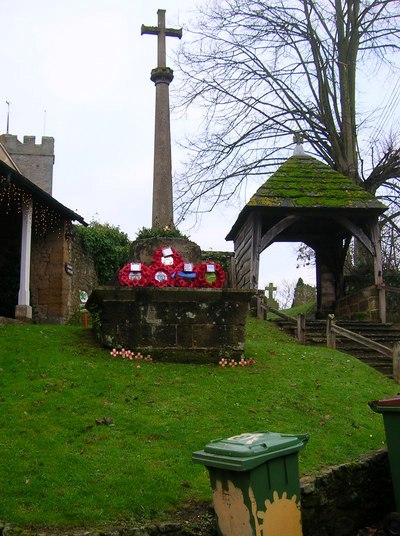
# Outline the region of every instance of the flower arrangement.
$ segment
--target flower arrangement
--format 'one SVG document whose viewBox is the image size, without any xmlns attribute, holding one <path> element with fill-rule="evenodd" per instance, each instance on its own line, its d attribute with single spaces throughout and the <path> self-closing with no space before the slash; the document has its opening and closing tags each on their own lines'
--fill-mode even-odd
<svg viewBox="0 0 400 536">
<path fill-rule="evenodd" d="M 178 287 L 201 288 L 222 288 L 225 283 L 226 275 L 220 264 L 212 261 L 207 261 L 199 265 L 195 265 L 191 263 L 185 263 L 182 257 L 174 248 L 163 246 L 156 250 L 153 256 L 152 261 L 150 266 L 140 263 L 130 263 L 126 265 L 119 271 L 118 278 L 119 283 L 123 286 L 139 287 Z"/>
</svg>

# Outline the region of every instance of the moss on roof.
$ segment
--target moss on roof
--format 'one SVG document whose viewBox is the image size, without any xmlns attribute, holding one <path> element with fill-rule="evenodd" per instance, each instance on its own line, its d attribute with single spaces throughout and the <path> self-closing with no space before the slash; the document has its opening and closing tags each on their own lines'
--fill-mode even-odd
<svg viewBox="0 0 400 536">
<path fill-rule="evenodd" d="M 383 211 L 386 207 L 371 194 L 355 184 L 347 177 L 339 173 L 323 163 L 307 155 L 292 156 L 260 187 L 247 204 L 248 208 L 254 206 L 265 207 L 324 208 L 375 208 Z"/>
</svg>

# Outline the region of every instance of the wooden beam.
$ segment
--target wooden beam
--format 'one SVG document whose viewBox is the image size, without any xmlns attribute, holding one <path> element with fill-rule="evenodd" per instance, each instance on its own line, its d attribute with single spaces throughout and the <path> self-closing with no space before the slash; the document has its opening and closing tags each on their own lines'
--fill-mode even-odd
<svg viewBox="0 0 400 536">
<path fill-rule="evenodd" d="M 272 244 L 275 238 L 294 223 L 300 219 L 300 216 L 289 215 L 280 221 L 268 230 L 261 238 L 259 249 L 259 254 L 261 254 L 268 246 Z"/>
<path fill-rule="evenodd" d="M 260 257 L 259 244 L 261 240 L 261 219 L 259 215 L 253 213 L 252 242 L 252 251 L 251 260 L 252 258 L 251 267 L 251 287 L 258 289 L 259 269 L 259 259 Z"/>
<path fill-rule="evenodd" d="M 359 226 L 355 225 L 352 221 L 347 218 L 343 216 L 335 216 L 335 219 L 340 223 L 354 235 L 367 249 L 374 257 L 376 254 L 374 244 L 371 238 L 367 236 L 367 235 Z"/>
</svg>

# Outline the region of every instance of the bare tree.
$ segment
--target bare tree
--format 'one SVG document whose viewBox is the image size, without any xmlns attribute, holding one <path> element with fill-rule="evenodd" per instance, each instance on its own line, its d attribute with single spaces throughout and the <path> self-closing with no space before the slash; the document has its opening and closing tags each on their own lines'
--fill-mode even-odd
<svg viewBox="0 0 400 536">
<path fill-rule="evenodd" d="M 289 309 L 292 305 L 296 283 L 295 281 L 290 281 L 286 279 L 282 280 L 278 286 L 275 298 L 279 305 L 280 309 Z"/>
<path fill-rule="evenodd" d="M 376 106 L 362 110 L 358 104 L 357 76 L 361 68 L 377 75 L 383 73 L 387 84 L 390 74 L 398 77 L 395 54 L 400 48 L 400 17 L 399 0 L 220 0 L 211 2 L 199 12 L 197 29 L 188 31 L 191 36 L 179 51 L 180 86 L 175 86 L 180 107 L 184 110 L 196 102 L 201 108 L 200 128 L 191 134 L 185 144 L 189 157 L 187 167 L 178 181 L 176 192 L 176 204 L 182 218 L 189 212 L 210 211 L 218 203 L 230 200 L 238 194 L 249 178 L 263 175 L 277 167 L 284 156 L 282 150 L 292 143 L 293 133 L 299 133 L 315 155 L 374 194 L 383 185 L 388 186 L 383 195 L 391 197 L 392 203 L 399 194 L 400 151 L 394 137 L 379 148 L 375 139 L 371 141 L 373 149 L 358 146 L 358 134 L 382 116 Z M 390 107 L 398 102 L 400 89 Z"/>
</svg>

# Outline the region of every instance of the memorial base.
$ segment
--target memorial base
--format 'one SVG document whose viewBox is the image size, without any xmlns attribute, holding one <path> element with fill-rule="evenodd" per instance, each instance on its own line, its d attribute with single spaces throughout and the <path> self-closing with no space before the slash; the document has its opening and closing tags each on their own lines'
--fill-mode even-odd
<svg viewBox="0 0 400 536">
<path fill-rule="evenodd" d="M 244 350 L 245 332 L 245 323 L 253 291 L 228 289 L 154 288 L 100 287 L 93 291 L 87 303 L 87 308 L 92 314 L 94 328 L 103 345 L 110 348 L 123 348 L 146 355 L 150 354 L 152 358 L 161 361 L 188 363 L 217 363 L 220 357 L 239 359 Z"/>
</svg>

